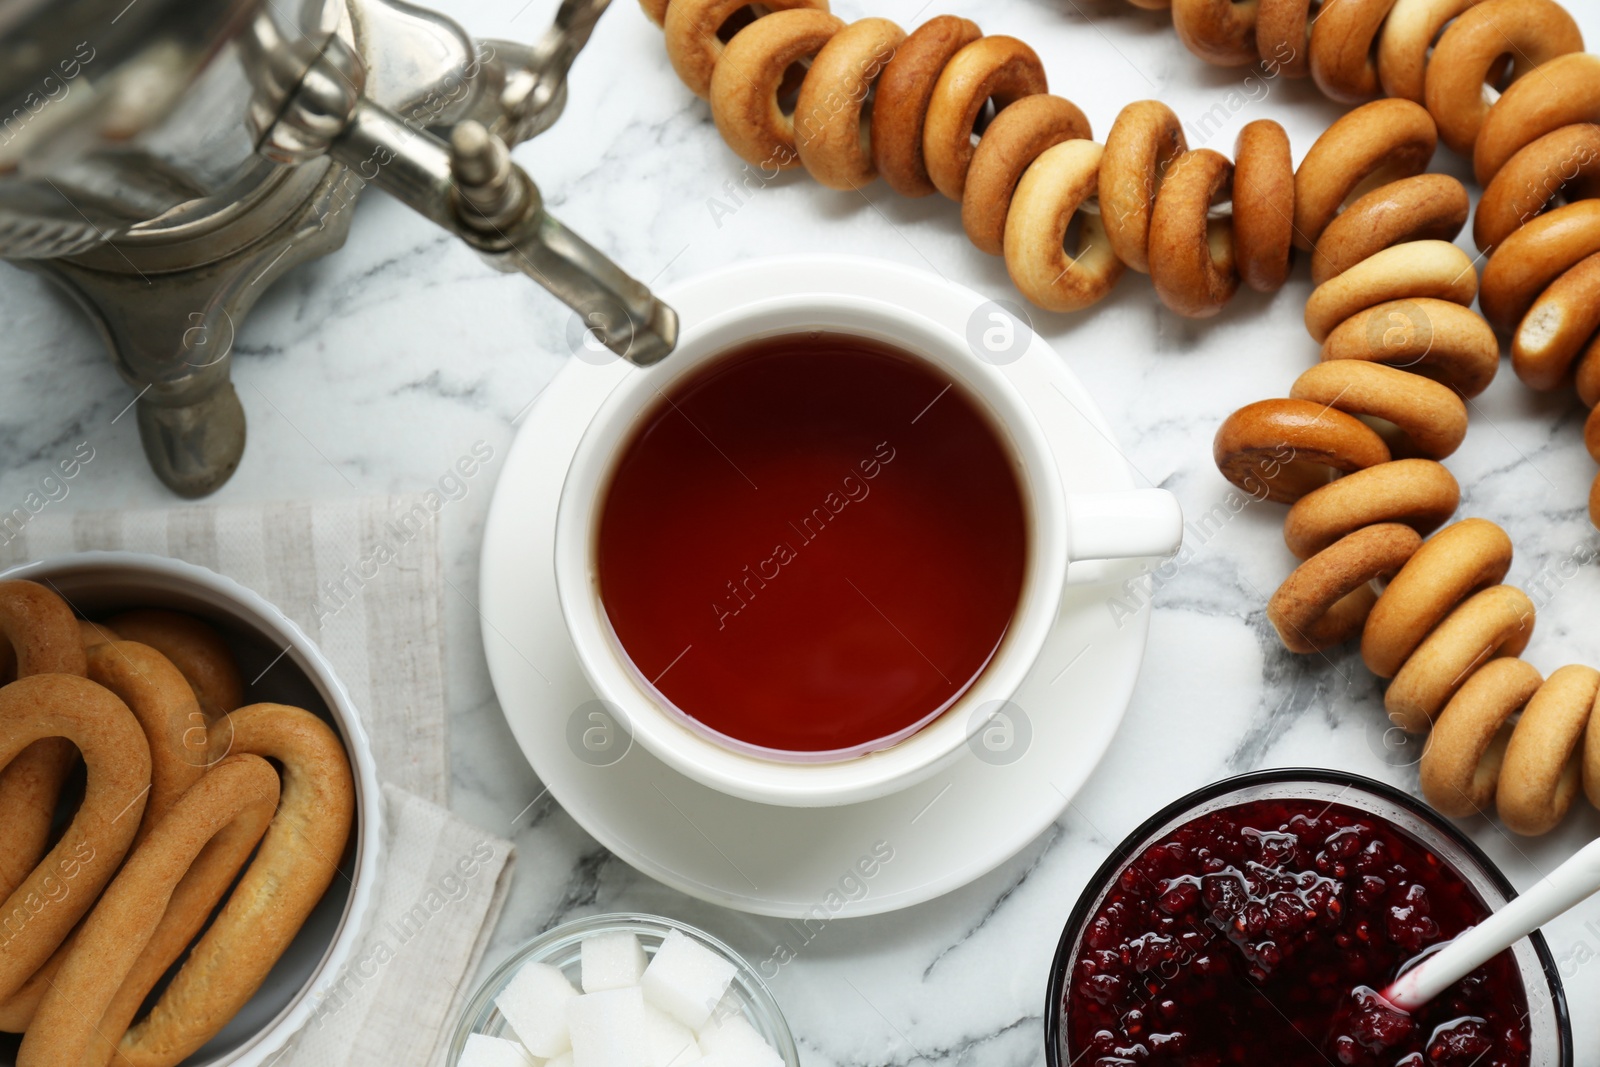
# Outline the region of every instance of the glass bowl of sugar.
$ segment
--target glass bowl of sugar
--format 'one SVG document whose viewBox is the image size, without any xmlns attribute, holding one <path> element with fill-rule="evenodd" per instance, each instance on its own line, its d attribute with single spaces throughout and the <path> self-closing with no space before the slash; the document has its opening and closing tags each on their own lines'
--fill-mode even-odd
<svg viewBox="0 0 1600 1067">
<path fill-rule="evenodd" d="M 534 937 L 499 965 L 467 1002 L 445 1057 L 448 1067 L 799 1067 L 799 1056 L 791 1032 L 771 992 L 756 971 L 729 946 L 701 930 L 669 918 L 639 914 L 602 914 L 565 923 Z"/>
</svg>

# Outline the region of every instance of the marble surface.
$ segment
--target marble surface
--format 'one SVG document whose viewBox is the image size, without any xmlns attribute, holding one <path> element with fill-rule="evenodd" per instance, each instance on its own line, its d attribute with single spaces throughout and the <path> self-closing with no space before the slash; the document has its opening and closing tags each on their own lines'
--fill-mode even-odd
<svg viewBox="0 0 1600 1067">
<path fill-rule="evenodd" d="M 1051 830 L 1002 868 L 946 898 L 895 915 L 830 924 L 774 982 L 811 1067 L 935 1064 L 1017 1067 L 1042 1063 L 1041 1019 L 1048 960 L 1078 890 L 1112 845 L 1157 807 L 1218 777 L 1254 768 L 1306 764 L 1345 767 L 1415 789 L 1414 753 L 1388 751 L 1379 686 L 1351 652 L 1299 659 L 1281 650 L 1263 616 L 1263 602 L 1292 564 L 1280 537 L 1281 508 L 1261 504 L 1223 522 L 1193 528 L 1186 560 L 1159 583 L 1147 665 L 1117 743 L 1091 782 Z M 269 293 L 237 337 L 236 381 L 251 423 L 248 455 L 219 500 L 265 500 L 420 490 L 434 484 L 480 439 L 502 456 L 521 418 L 565 358 L 568 312 L 523 279 L 498 275 L 428 223 L 374 194 L 362 203 L 343 252 L 294 271 Z M 901 201 L 880 183 L 859 194 L 831 193 L 794 174 L 736 194 L 745 169 L 720 143 L 706 109 L 672 77 L 657 32 L 627 0 L 620 0 L 575 68 L 569 112 L 551 134 L 517 151 L 560 218 L 645 280 L 667 281 L 757 255 L 822 250 L 870 254 L 926 268 L 995 296 L 1013 296 L 1002 265 L 970 248 L 947 201 Z M 1298 319 L 1310 286 L 1304 266 L 1275 298 L 1246 293 L 1211 322 L 1187 322 L 1161 309 L 1145 279 L 1132 275 L 1093 314 L 1034 318 L 1105 408 L 1141 481 L 1172 489 L 1193 518 L 1207 514 L 1228 492 L 1209 458 L 1216 423 L 1243 402 L 1281 394 L 1316 354 Z M 780 923 L 706 907 L 654 884 L 596 846 L 541 789 L 503 724 L 483 662 L 475 612 L 477 547 L 496 469 L 492 462 L 443 515 L 454 807 L 486 828 L 515 837 L 520 853 L 514 889 L 488 960 L 556 921 L 600 910 L 656 910 L 704 925 L 760 959 L 784 936 Z M 1208 68 L 1181 49 L 1166 18 L 1111 1 L 837 0 L 845 18 L 877 13 L 911 25 L 936 11 L 955 11 L 1031 42 L 1045 59 L 1054 90 L 1078 101 L 1102 135 L 1124 102 L 1159 95 L 1185 119 L 1192 144 L 1229 150 L 1238 127 L 1259 116 L 1285 123 L 1299 157 L 1338 111 L 1306 85 Z M 1574 660 L 1600 664 L 1600 640 L 1590 625 L 1600 574 L 1590 561 L 1599 541 L 1583 510 L 1594 466 L 1581 445 L 1582 410 L 1574 399 L 1530 394 L 1508 371 L 1473 406 L 1470 438 L 1449 464 L 1463 486 L 1462 512 L 1502 522 L 1519 550 L 1510 581 L 1543 588 L 1539 629 L 1527 657 L 1545 671 Z M 172 501 L 146 469 L 124 387 L 84 317 L 40 279 L 0 266 L 5 388 L 0 391 L 0 501 L 7 510 L 83 440 L 96 455 L 53 508 L 153 507 Z M 1600 1065 L 1600 900 L 1547 929 L 1575 1008 L 1579 1064 Z M 1485 821 L 1466 827 L 1518 884 L 1527 885 L 1600 830 L 1600 817 L 1585 809 L 1544 840 L 1517 840 Z M 479 35 L 530 38 L 541 31 L 555 0 L 444 0 L 439 4 Z M 1600 6 L 1570 4 L 1591 40 L 1600 39 Z M 1436 166 L 1464 175 L 1462 162 L 1443 153 Z"/>
</svg>

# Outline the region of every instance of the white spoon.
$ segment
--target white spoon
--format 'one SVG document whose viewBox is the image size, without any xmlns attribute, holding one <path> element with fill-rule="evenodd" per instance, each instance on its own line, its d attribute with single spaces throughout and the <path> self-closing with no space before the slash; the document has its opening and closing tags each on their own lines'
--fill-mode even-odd
<svg viewBox="0 0 1600 1067">
<path fill-rule="evenodd" d="M 1401 975 L 1382 995 L 1390 1004 L 1407 1012 L 1415 1011 L 1488 960 L 1549 921 L 1600 890 L 1600 839 L 1589 844 L 1526 892 L 1481 923 L 1470 928 Z"/>
</svg>

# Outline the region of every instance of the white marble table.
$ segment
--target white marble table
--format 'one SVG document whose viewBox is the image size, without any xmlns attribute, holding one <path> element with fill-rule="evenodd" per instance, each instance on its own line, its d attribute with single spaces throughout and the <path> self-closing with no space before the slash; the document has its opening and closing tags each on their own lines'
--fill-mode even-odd
<svg viewBox="0 0 1600 1067">
<path fill-rule="evenodd" d="M 1257 767 L 1328 764 L 1416 787 L 1408 756 L 1384 758 L 1380 688 L 1352 653 L 1301 660 L 1282 651 L 1263 617 L 1263 601 L 1292 564 L 1279 532 L 1281 509 L 1264 504 L 1191 536 L 1192 558 L 1159 588 L 1147 666 L 1117 744 L 1068 814 L 1024 853 L 972 886 L 905 913 L 829 925 L 775 981 L 809 1065 L 1039 1065 L 1046 970 L 1060 928 L 1081 886 L 1112 845 L 1157 807 L 1217 777 Z M 268 500 L 425 489 L 481 438 L 503 455 L 521 414 L 566 358 L 567 311 L 522 279 L 497 275 L 427 222 L 375 194 L 362 203 L 345 251 L 292 273 L 267 296 L 239 335 L 235 376 L 251 421 L 248 454 L 219 500 Z M 576 66 L 568 114 L 550 135 L 518 151 L 561 218 L 643 278 L 665 281 L 761 254 L 827 250 L 873 255 L 927 268 L 995 296 L 1013 295 L 1001 264 L 971 249 L 948 202 L 899 200 L 880 183 L 861 195 L 826 192 L 797 174 L 737 194 L 744 167 L 721 145 L 705 109 L 671 75 L 658 35 L 628 0 L 619 1 Z M 1132 275 L 1091 315 L 1035 319 L 1106 409 L 1140 478 L 1175 491 L 1192 516 L 1211 510 L 1228 489 L 1209 459 L 1216 423 L 1243 402 L 1281 394 L 1316 354 L 1299 321 L 1309 284 L 1304 267 L 1275 299 L 1244 294 L 1213 322 L 1190 323 L 1162 310 L 1146 280 Z M 595 845 L 541 790 L 501 719 L 483 661 L 474 606 L 478 543 L 492 484 L 481 478 L 443 514 L 452 741 L 455 808 L 489 829 L 515 836 L 520 853 L 513 895 L 489 958 L 558 920 L 598 910 L 658 910 L 704 925 L 760 958 L 783 936 L 780 923 L 706 907 L 650 882 Z M 1208 68 L 1182 50 L 1166 20 L 1111 0 L 870 0 L 837 0 L 842 16 L 886 15 L 909 25 L 936 11 L 955 11 L 1033 43 L 1045 59 L 1055 90 L 1078 101 L 1102 136 L 1122 103 L 1159 95 L 1189 123 L 1191 143 L 1227 150 L 1245 121 L 1271 116 L 1290 128 L 1297 159 L 1338 111 L 1309 87 Z M 1527 587 L 1549 570 L 1530 660 L 1546 671 L 1573 660 L 1600 663 L 1592 617 L 1600 571 L 1561 565 L 1598 547 L 1583 508 L 1594 466 L 1581 445 L 1582 410 L 1574 399 L 1533 396 L 1507 371 L 1474 406 L 1469 441 L 1449 462 L 1464 488 L 1463 513 L 1502 522 L 1519 548 L 1511 579 Z M 132 418 L 115 419 L 130 399 L 84 317 L 38 279 L 7 267 L 0 269 L 5 389 L 0 391 L 0 501 L 7 510 L 82 439 L 98 453 L 56 508 L 156 507 L 173 500 L 147 471 Z M 1548 929 L 1575 1008 L 1579 1063 L 1600 1066 L 1600 900 Z M 1600 830 L 1600 817 L 1585 809 L 1549 839 L 1517 841 L 1485 822 L 1468 830 L 1524 886 Z M 528 38 L 541 31 L 555 0 L 440 0 L 477 35 Z M 1600 42 L 1600 6 L 1570 2 L 1591 39 Z"/>
</svg>

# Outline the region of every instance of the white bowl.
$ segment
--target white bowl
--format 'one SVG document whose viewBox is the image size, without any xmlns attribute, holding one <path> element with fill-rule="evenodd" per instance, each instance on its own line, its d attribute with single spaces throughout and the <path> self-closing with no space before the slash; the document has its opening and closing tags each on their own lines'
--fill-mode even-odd
<svg viewBox="0 0 1600 1067">
<path fill-rule="evenodd" d="M 800 1067 L 800 1056 L 790 1029 L 772 993 L 759 971 L 726 943 L 704 931 L 672 918 L 638 913 L 608 913 L 576 919 L 547 930 L 524 943 L 499 964 L 467 1002 L 446 1051 L 444 1067 L 458 1067 L 467 1040 L 471 1034 L 515 1038 L 495 1001 L 525 964 L 537 962 L 560 968 L 575 987 L 581 986 L 581 951 L 583 942 L 593 936 L 609 933 L 632 933 L 638 938 L 646 956 L 652 959 L 672 930 L 685 934 L 734 965 L 737 971 L 727 993 L 732 1003 L 737 1004 L 747 1020 L 788 1067 Z"/>
<path fill-rule="evenodd" d="M 27 579 L 52 586 L 80 613 L 93 617 L 135 607 L 169 608 L 199 616 L 221 630 L 234 650 L 246 682 L 246 703 L 270 701 L 303 707 L 328 721 L 339 732 L 351 762 L 357 796 L 352 841 L 334 882 L 255 996 L 214 1038 L 183 1063 L 189 1067 L 256 1067 L 269 1061 L 309 1019 L 334 986 L 359 945 L 376 901 L 383 837 L 381 792 L 369 740 L 348 694 L 319 649 L 293 621 L 252 590 L 207 569 L 165 557 L 126 552 L 85 552 L 31 563 L 0 572 L 0 579 Z M 13 1062 L 15 1049 L 14 1045 L 0 1053 L 0 1061 Z"/>
</svg>

